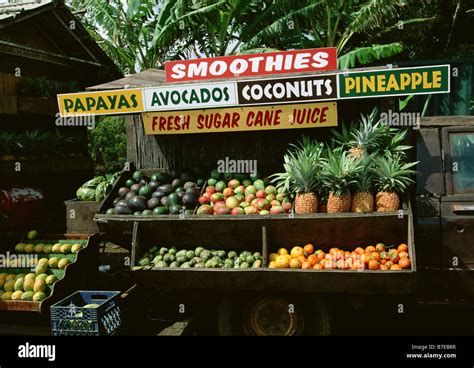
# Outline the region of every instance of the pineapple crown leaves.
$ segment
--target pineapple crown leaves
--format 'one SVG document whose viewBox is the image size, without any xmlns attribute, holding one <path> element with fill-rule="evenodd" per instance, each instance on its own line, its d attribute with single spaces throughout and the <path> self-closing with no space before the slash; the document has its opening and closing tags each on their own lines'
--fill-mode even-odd
<svg viewBox="0 0 474 368">
<path fill-rule="evenodd" d="M 331 129 L 331 133 L 333 136 L 331 143 L 332 148 L 336 147 L 341 147 L 345 149 L 349 148 L 350 147 L 350 143 L 353 138 L 351 132 L 353 132 L 356 128 L 355 122 L 351 122 L 349 126 L 346 126 L 343 122 L 341 125 L 341 129 L 340 131 L 336 129 Z"/>
<path fill-rule="evenodd" d="M 356 173 L 354 178 L 355 182 L 354 185 L 355 189 L 359 192 L 363 192 L 370 193 L 374 189 L 375 179 L 375 172 L 374 172 L 376 153 L 369 154 L 364 152 L 359 162 L 361 169 Z"/>
<path fill-rule="evenodd" d="M 350 192 L 350 187 L 356 184 L 355 178 L 362 169 L 362 166 L 357 158 L 346 151 L 342 151 L 340 148 L 332 152 L 328 152 L 328 157 L 322 162 L 322 183 L 328 190 L 336 195 L 342 195 Z"/>
<path fill-rule="evenodd" d="M 402 193 L 407 189 L 410 184 L 414 183 L 414 180 L 410 177 L 418 173 L 410 168 L 414 167 L 419 161 L 407 163 L 403 161 L 403 155 L 397 155 L 387 154 L 384 156 L 380 156 L 375 159 L 375 165 L 373 168 L 375 175 L 375 180 L 376 186 L 379 191 Z"/>
<path fill-rule="evenodd" d="M 314 192 L 318 185 L 319 181 L 318 177 L 321 169 L 320 162 L 320 158 L 323 147 L 323 145 L 304 136 L 302 140 L 298 145 L 291 144 L 287 152 L 284 156 L 284 162 L 283 166 L 285 171 L 282 173 L 278 173 L 271 176 L 273 182 L 278 188 L 282 187 L 287 191 L 291 193 L 305 193 Z"/>
<path fill-rule="evenodd" d="M 378 116 L 378 109 L 374 108 L 370 114 L 366 116 L 365 115 L 361 115 L 357 129 L 351 130 L 351 135 L 352 139 L 348 142 L 351 147 L 356 147 L 371 152 L 375 151 L 381 147 L 383 141 L 384 133 L 385 129 Z"/>
</svg>

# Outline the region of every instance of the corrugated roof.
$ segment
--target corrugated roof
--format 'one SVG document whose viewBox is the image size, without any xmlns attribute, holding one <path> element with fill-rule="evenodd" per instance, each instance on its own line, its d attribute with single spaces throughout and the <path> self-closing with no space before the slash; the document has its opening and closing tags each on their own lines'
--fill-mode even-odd
<svg viewBox="0 0 474 368">
<path fill-rule="evenodd" d="M 21 13 L 26 12 L 40 8 L 47 5 L 51 4 L 53 2 L 50 0 L 32 0 L 30 1 L 25 1 L 17 3 L 0 3 L 0 21 L 5 19 L 12 18 L 16 16 Z"/>
</svg>

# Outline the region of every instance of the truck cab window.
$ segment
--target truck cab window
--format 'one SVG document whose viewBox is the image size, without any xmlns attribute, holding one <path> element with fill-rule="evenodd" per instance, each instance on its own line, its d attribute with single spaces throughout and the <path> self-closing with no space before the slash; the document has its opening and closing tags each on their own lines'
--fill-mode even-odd
<svg viewBox="0 0 474 368">
<path fill-rule="evenodd" d="M 463 194 L 474 193 L 474 132 L 450 133 L 449 138 L 450 154 L 452 159 L 453 167 L 453 173 L 452 177 L 454 194 Z"/>
</svg>

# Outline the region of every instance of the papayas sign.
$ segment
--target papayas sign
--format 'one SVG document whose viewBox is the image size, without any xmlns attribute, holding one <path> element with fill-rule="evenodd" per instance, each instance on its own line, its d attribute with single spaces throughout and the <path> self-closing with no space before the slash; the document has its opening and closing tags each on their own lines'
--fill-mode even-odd
<svg viewBox="0 0 474 368">
<path fill-rule="evenodd" d="M 220 109 L 146 113 L 142 114 L 143 121 L 146 134 L 152 135 L 167 134 L 213 133 L 286 129 L 328 127 L 337 126 L 337 102 L 287 105 L 231 108 Z"/>
<path fill-rule="evenodd" d="M 69 94 L 61 94 L 57 96 L 60 115 L 60 117 L 94 115 L 103 115 L 142 112 L 144 108 L 141 89 L 132 89 L 128 90 L 118 90 Z"/>
<path fill-rule="evenodd" d="M 246 77 L 268 75 L 301 73 L 304 72 L 317 72 L 337 69 L 337 53 L 336 48 L 319 48 L 315 49 L 309 49 L 272 52 L 256 54 L 249 54 L 229 56 L 186 60 L 168 61 L 165 65 L 167 82 L 177 82 L 226 78 Z"/>
</svg>

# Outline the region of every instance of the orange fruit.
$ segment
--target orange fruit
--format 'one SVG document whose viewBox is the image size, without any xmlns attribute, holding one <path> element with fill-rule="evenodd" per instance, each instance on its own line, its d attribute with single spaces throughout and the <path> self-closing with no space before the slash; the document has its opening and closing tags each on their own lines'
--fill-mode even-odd
<svg viewBox="0 0 474 368">
<path fill-rule="evenodd" d="M 361 260 L 364 264 L 368 264 L 370 260 L 370 253 L 363 253 L 361 256 Z"/>
<path fill-rule="evenodd" d="M 404 258 L 408 258 L 408 256 L 409 256 L 407 252 L 403 251 L 401 252 L 399 252 L 398 255 L 400 259 Z"/>
<path fill-rule="evenodd" d="M 275 263 L 276 267 L 279 268 L 288 268 L 290 263 L 290 262 L 286 256 L 284 255 L 279 255 L 276 260 Z"/>
<path fill-rule="evenodd" d="M 311 269 L 312 267 L 310 262 L 306 261 L 304 263 L 303 261 L 301 268 L 304 269 Z"/>
<path fill-rule="evenodd" d="M 319 261 L 317 256 L 315 254 L 311 254 L 307 259 L 309 263 L 310 261 L 311 266 L 314 266 Z"/>
<path fill-rule="evenodd" d="M 398 265 L 399 265 L 401 269 L 409 269 L 411 265 L 411 262 L 409 258 L 401 258 Z"/>
<path fill-rule="evenodd" d="M 385 265 L 381 264 L 379 267 L 379 270 L 384 271 L 386 271 L 390 269 Z"/>
<path fill-rule="evenodd" d="M 390 269 L 390 268 L 394 263 L 391 261 L 387 261 L 385 264 L 386 267 Z"/>
<path fill-rule="evenodd" d="M 319 260 L 320 260 L 324 259 L 325 255 L 325 253 L 321 250 L 317 250 L 314 254 L 316 255 Z"/>
<path fill-rule="evenodd" d="M 390 254 L 387 252 L 384 251 L 380 253 L 380 256 L 382 260 L 389 260 L 390 258 Z"/>
<path fill-rule="evenodd" d="M 390 269 L 391 270 L 401 270 L 401 267 L 399 265 L 395 264 L 391 266 Z"/>
<path fill-rule="evenodd" d="M 363 248 L 359 247 L 358 246 L 355 250 L 355 252 L 361 255 L 365 252 Z"/>
<path fill-rule="evenodd" d="M 337 251 L 336 254 L 336 258 L 337 260 L 341 260 L 344 259 L 344 252 L 342 251 Z"/>
<path fill-rule="evenodd" d="M 292 258 L 289 264 L 290 268 L 295 269 L 301 269 L 302 265 L 302 262 L 297 258 Z"/>
<path fill-rule="evenodd" d="M 347 251 L 344 252 L 344 257 L 346 258 L 350 258 L 351 256 L 351 252 Z"/>
<path fill-rule="evenodd" d="M 305 253 L 308 255 L 309 255 L 313 254 L 314 250 L 314 246 L 311 244 L 306 244 L 303 248 Z"/>
<path fill-rule="evenodd" d="M 335 261 L 331 260 L 326 260 L 326 262 L 324 264 L 324 268 L 327 269 L 332 269 L 336 268 L 336 266 Z"/>
<path fill-rule="evenodd" d="M 385 245 L 383 243 L 380 243 L 376 244 L 375 248 L 377 252 L 381 252 L 385 251 Z"/>
<path fill-rule="evenodd" d="M 393 252 L 389 253 L 390 255 L 390 259 L 393 263 L 397 263 L 399 260 L 400 259 L 397 251 L 396 250 Z"/>
<path fill-rule="evenodd" d="M 365 248 L 365 252 L 369 253 L 377 251 L 375 250 L 377 249 L 373 246 L 368 246 Z"/>
<path fill-rule="evenodd" d="M 277 254 L 279 255 L 288 254 L 288 253 L 287 249 L 283 248 L 279 248 L 281 249 L 278 249 Z"/>
<path fill-rule="evenodd" d="M 336 263 L 336 268 L 339 269 L 346 269 L 346 264 L 344 260 L 345 259 L 338 259 Z"/>
<path fill-rule="evenodd" d="M 276 259 L 278 256 L 278 254 L 276 253 L 271 253 L 269 256 L 269 260 L 272 261 L 276 261 Z"/>
<path fill-rule="evenodd" d="M 322 270 L 323 268 L 324 267 L 320 264 L 315 264 L 313 267 L 314 270 Z"/>
<path fill-rule="evenodd" d="M 399 245 L 397 249 L 397 250 L 399 253 L 402 252 L 408 252 L 408 248 L 407 244 L 403 243 Z"/>
<path fill-rule="evenodd" d="M 381 265 L 385 265 L 388 261 L 387 259 L 381 259 L 380 262 Z"/>
<path fill-rule="evenodd" d="M 292 248 L 290 254 L 292 258 L 296 258 L 300 256 L 304 256 L 304 252 L 303 248 L 299 246 L 296 246 Z"/>
<path fill-rule="evenodd" d="M 302 256 L 297 257 L 300 261 L 302 263 L 306 261 L 307 261 L 307 260 L 304 255 Z"/>
<path fill-rule="evenodd" d="M 268 268 L 273 268 L 271 269 L 277 268 L 277 265 L 275 261 L 271 261 L 268 266 Z"/>
<path fill-rule="evenodd" d="M 370 258 L 377 261 L 380 261 L 381 258 L 380 253 L 376 252 L 372 252 L 371 254 L 370 252 Z"/>
<path fill-rule="evenodd" d="M 371 270 L 377 270 L 379 268 L 379 264 L 378 261 L 374 260 L 370 260 L 368 264 L 368 268 Z"/>
<path fill-rule="evenodd" d="M 325 268 L 326 261 L 327 263 L 328 261 L 326 259 L 322 259 L 319 264 L 320 264 L 323 269 Z"/>
</svg>

